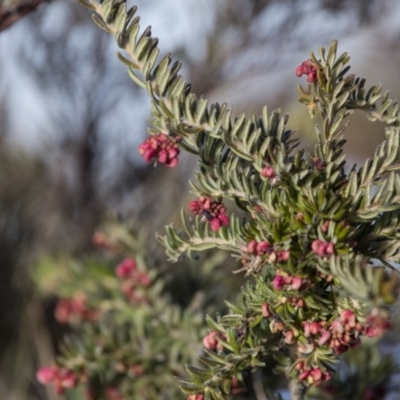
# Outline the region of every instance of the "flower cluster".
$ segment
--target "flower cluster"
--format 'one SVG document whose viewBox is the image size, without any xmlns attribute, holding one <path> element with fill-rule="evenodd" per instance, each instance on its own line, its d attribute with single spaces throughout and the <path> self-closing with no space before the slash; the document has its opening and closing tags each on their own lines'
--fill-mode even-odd
<svg viewBox="0 0 400 400">
<path fill-rule="evenodd" d="M 276 173 L 274 169 L 270 166 L 268 165 L 264 167 L 261 172 L 261 176 L 272 180 L 273 179 L 276 177 Z"/>
<path fill-rule="evenodd" d="M 310 286 L 311 282 L 309 278 L 303 278 L 299 276 L 291 276 L 284 272 L 278 270 L 272 282 L 273 288 L 278 291 L 282 291 L 283 289 L 296 290 L 304 289 Z"/>
<path fill-rule="evenodd" d="M 334 254 L 334 243 L 332 242 L 325 242 L 321 240 L 317 239 L 312 242 L 311 247 L 314 253 L 318 255 L 320 257 L 325 257 Z"/>
<path fill-rule="evenodd" d="M 135 261 L 130 258 L 126 258 L 116 266 L 116 274 L 122 281 L 121 291 L 125 294 L 131 303 L 136 304 L 140 303 L 146 300 L 144 294 L 138 292 L 137 289 L 139 287 L 145 288 L 149 286 L 151 282 L 149 275 L 145 272 L 139 270 Z"/>
<path fill-rule="evenodd" d="M 301 360 L 296 364 L 295 369 L 298 373 L 298 380 L 301 382 L 306 381 L 310 385 L 319 386 L 323 382 L 328 381 L 331 377 L 331 373 L 327 371 L 323 371 L 319 368 L 311 368 L 306 365 L 305 361 Z"/>
<path fill-rule="evenodd" d="M 247 248 L 247 252 L 252 255 L 261 256 L 267 253 L 268 257 L 268 261 L 272 263 L 275 262 L 284 262 L 288 261 L 290 254 L 290 250 L 275 250 L 268 241 L 259 241 L 253 240 L 248 243 Z"/>
<path fill-rule="evenodd" d="M 55 366 L 50 367 L 44 367 L 38 370 L 36 376 L 39 382 L 45 385 L 53 385 L 56 391 L 59 395 L 63 394 L 65 390 L 75 387 L 79 382 L 77 375 L 71 369 Z"/>
<path fill-rule="evenodd" d="M 216 350 L 220 353 L 223 349 L 223 347 L 219 339 L 226 340 L 225 335 L 220 332 L 216 331 L 211 331 L 210 333 L 206 335 L 203 339 L 203 347 L 209 350 Z"/>
<path fill-rule="evenodd" d="M 84 320 L 90 321 L 94 321 L 98 319 L 99 315 L 98 311 L 89 308 L 87 304 L 87 300 L 84 294 L 80 293 L 71 298 L 65 298 L 59 300 L 56 306 L 55 313 L 55 317 L 58 322 L 62 324 L 70 324 Z"/>
<path fill-rule="evenodd" d="M 271 333 L 281 335 L 285 344 L 297 346 L 299 354 L 312 354 L 316 348 L 321 347 L 329 348 L 337 357 L 348 350 L 358 346 L 361 342 L 361 336 L 375 337 L 380 335 L 386 330 L 391 328 L 389 316 L 381 310 L 373 310 L 363 323 L 358 318 L 353 310 L 347 309 L 342 310 L 337 318 L 331 322 L 325 320 L 315 321 L 317 320 L 302 321 L 297 328 L 292 325 L 288 327 L 280 318 L 276 318 L 276 314 L 268 303 L 262 303 L 261 308 L 261 313 L 264 318 L 269 318 L 269 326 Z M 317 386 L 331 378 L 331 373 L 319 368 L 306 366 L 303 359 L 299 359 L 295 367 L 297 373 L 297 379 L 307 385 L 313 385 Z M 305 290 L 311 286 L 310 278 L 302 278 L 298 276 L 290 276 L 284 272 L 278 271 L 272 282 L 273 288 L 278 291 L 285 289 L 290 290 Z M 289 303 L 299 308 L 304 306 L 304 300 L 300 297 L 294 298 L 282 297 L 280 300 L 281 304 Z M 294 300 L 301 300 L 300 305 Z"/>
<path fill-rule="evenodd" d="M 140 154 L 141 154 L 146 162 L 159 162 L 166 165 L 168 167 L 173 167 L 177 166 L 178 162 L 178 156 L 180 152 L 178 145 L 180 139 L 179 137 L 172 139 L 171 136 L 161 133 L 148 137 L 142 144 L 140 144 L 138 149 Z"/>
<path fill-rule="evenodd" d="M 300 77 L 305 74 L 306 76 L 307 74 L 307 81 L 311 83 L 312 82 L 316 82 L 317 80 L 317 68 L 313 61 L 314 60 L 309 59 L 308 60 L 303 62 L 301 65 L 296 68 L 296 76 Z"/>
<path fill-rule="evenodd" d="M 196 215 L 202 215 L 206 220 L 210 222 L 211 229 L 214 231 L 218 231 L 221 226 L 229 226 L 229 218 L 226 214 L 226 208 L 221 200 L 213 200 L 210 198 L 201 196 L 198 200 L 190 202 L 189 208 L 191 212 L 192 212 Z"/>
</svg>

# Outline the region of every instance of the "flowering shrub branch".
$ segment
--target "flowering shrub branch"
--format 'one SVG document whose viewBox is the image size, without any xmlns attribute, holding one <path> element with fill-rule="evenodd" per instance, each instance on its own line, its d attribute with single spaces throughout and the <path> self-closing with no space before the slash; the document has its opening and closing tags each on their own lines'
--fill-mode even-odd
<svg viewBox="0 0 400 400">
<path fill-rule="evenodd" d="M 201 337 L 206 334 L 203 322 L 204 314 L 195 303 L 183 309 L 174 304 L 164 295 L 161 277 L 156 275 L 154 270 L 147 268 L 140 254 L 135 250 L 134 239 L 125 233 L 123 238 L 111 228 L 115 238 L 102 234 L 95 234 L 94 244 L 106 250 L 102 262 L 98 257 L 79 262 L 62 259 L 57 262 L 57 269 L 52 276 L 47 269 L 48 260 L 37 267 L 36 279 L 41 288 L 41 294 L 59 295 L 54 312 L 55 319 L 61 324 L 68 325 L 74 332 L 65 338 L 61 351 L 54 364 L 40 368 L 37 373 L 38 382 L 53 386 L 58 394 L 77 388 L 84 388 L 86 400 L 123 400 L 133 398 L 152 400 L 162 395 L 172 399 L 179 397 L 180 393 L 173 376 L 184 376 L 185 372 L 182 363 L 194 363 L 201 348 Z M 104 258 L 108 258 L 110 262 L 104 262 Z"/>
<path fill-rule="evenodd" d="M 189 400 L 226 399 L 228 395 L 248 390 L 244 376 L 264 366 L 266 358 L 272 356 L 278 361 L 276 372 L 284 372 L 292 382 L 292 395 L 300 400 L 308 389 L 329 381 L 335 372 L 340 355 L 361 344 L 361 338 L 378 336 L 391 326 L 388 306 L 395 301 L 398 288 L 398 273 L 390 263 L 400 261 L 399 219 L 400 215 L 400 136 L 398 106 L 378 85 L 365 89 L 365 81 L 349 73 L 349 55 L 336 55 L 337 44 L 334 40 L 327 53 L 323 48 L 296 69 L 297 76 L 307 75 L 308 86 L 299 86 L 299 101 L 307 106 L 311 117 L 318 113 L 323 123 L 316 127 L 317 139 L 314 154 L 307 156 L 292 132 L 285 127 L 288 118 L 276 110 L 269 114 L 265 107 L 260 115 L 234 117 L 226 104 L 209 104 L 205 98 L 197 98 L 179 74 L 180 63 L 171 64 L 169 53 L 158 62 L 158 40 L 152 37 L 150 27 L 139 36 L 139 17 L 135 17 L 136 7 L 127 9 L 124 1 L 80 0 L 82 4 L 95 12 L 93 19 L 99 27 L 113 35 L 124 54 L 118 54 L 133 81 L 146 90 L 152 103 L 150 137 L 138 148 L 146 162 L 157 162 L 173 168 L 178 164 L 179 148 L 196 154 L 199 168 L 191 185 L 196 198 L 187 208 L 196 215 L 192 219 L 182 210 L 183 232 L 170 225 L 159 239 L 171 260 L 175 261 L 185 255 L 211 248 L 228 249 L 240 264 L 239 271 L 245 271 L 244 278 L 253 277 L 254 283 L 245 283 L 237 304 L 228 304 L 229 312 L 215 320 L 208 318 L 209 332 L 203 339 L 204 355 L 199 358 L 204 367 L 186 366 L 188 378 L 177 378 Z M 360 169 L 354 166 L 347 174 L 345 167 L 346 160 L 343 150 L 346 119 L 354 109 L 363 111 L 371 121 L 382 121 L 385 126 L 386 140 Z M 225 207 L 229 199 L 235 203 L 239 217 Z M 124 292 L 130 293 L 128 283 Z M 119 273 L 124 276 L 125 266 Z"/>
</svg>

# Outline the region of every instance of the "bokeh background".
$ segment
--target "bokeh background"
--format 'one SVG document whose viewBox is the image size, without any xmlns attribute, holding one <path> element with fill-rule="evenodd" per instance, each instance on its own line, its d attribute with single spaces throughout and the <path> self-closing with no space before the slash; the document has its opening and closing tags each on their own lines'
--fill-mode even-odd
<svg viewBox="0 0 400 400">
<path fill-rule="evenodd" d="M 128 79 L 124 65 L 117 60 L 115 41 L 91 22 L 90 13 L 74 1 L 0 0 L 0 400 L 54 400 L 54 394 L 39 387 L 34 376 L 36 368 L 52 359 L 59 332 L 48 316 L 48 307 L 36 301 L 29 275 L 38 259 L 45 254 L 67 253 L 78 257 L 90 247 L 93 233 L 110 210 L 126 219 L 133 220 L 148 252 L 154 255 L 154 264 L 179 275 L 182 282 L 184 267 L 168 265 L 159 244 L 154 240 L 154 231 L 162 231 L 164 224 L 177 219 L 181 205 L 186 203 L 187 182 L 195 166 L 195 160 L 189 156 L 182 157 L 179 166 L 173 171 L 146 165 L 137 153 L 137 146 L 145 139 L 149 109 L 148 97 Z M 353 72 L 366 78 L 371 85 L 380 82 L 396 99 L 400 94 L 400 1 L 390 0 L 136 0 L 143 27 L 152 25 L 154 35 L 159 38 L 162 53 L 170 52 L 184 64 L 182 73 L 195 92 L 215 101 L 229 103 L 235 112 L 259 112 L 265 103 L 271 109 L 278 107 L 291 115 L 289 125 L 296 128 L 308 147 L 313 141 L 313 128 L 306 111 L 297 102 L 295 68 L 321 45 L 328 47 L 332 39 L 339 39 L 339 51 L 347 51 L 351 55 Z M 368 157 L 383 139 L 381 127 L 356 114 L 352 118 L 348 139 L 349 166 Z"/>
</svg>

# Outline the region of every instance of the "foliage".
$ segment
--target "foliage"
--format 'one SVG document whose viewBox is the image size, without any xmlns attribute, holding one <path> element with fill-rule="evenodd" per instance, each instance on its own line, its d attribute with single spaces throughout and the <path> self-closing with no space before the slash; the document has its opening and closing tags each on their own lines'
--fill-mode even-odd
<svg viewBox="0 0 400 400">
<path fill-rule="evenodd" d="M 204 333 L 202 303 L 201 298 L 194 296 L 191 304 L 183 310 L 177 305 L 172 303 L 165 294 L 161 277 L 152 269 L 147 268 L 144 260 L 138 252 L 134 237 L 113 223 L 106 234 L 97 232 L 93 242 L 103 249 L 103 254 L 96 253 L 79 262 L 66 257 L 58 259 L 42 259 L 35 271 L 35 279 L 43 296 L 57 295 L 58 299 L 54 312 L 57 321 L 73 329 L 73 333 L 66 337 L 55 365 L 40 369 L 37 376 L 40 381 L 53 384 L 59 394 L 80 384 L 84 384 L 89 399 L 132 398 L 153 399 L 179 397 L 179 389 L 174 383 L 174 375 L 184 376 L 182 363 L 193 362 L 200 350 L 199 342 Z M 115 269 L 115 260 L 121 260 Z"/>
<path fill-rule="evenodd" d="M 327 53 L 322 47 L 318 56 L 314 55 L 295 70 L 298 76 L 307 75 L 308 86 L 299 86 L 299 100 L 308 108 L 311 117 L 317 114 L 322 122 L 316 129 L 317 143 L 313 154 L 307 156 L 292 132 L 285 128 L 288 117 L 276 110 L 269 114 L 265 107 L 261 116 L 233 116 L 226 104 L 210 104 L 202 97 L 198 98 L 179 74 L 179 62 L 172 64 L 169 53 L 158 62 L 158 43 L 148 27 L 139 37 L 139 17 L 135 17 L 136 6 L 127 10 L 125 1 L 80 0 L 83 5 L 95 11 L 93 18 L 98 26 L 113 35 L 124 54 L 118 53 L 133 81 L 148 92 L 152 106 L 150 136 L 138 149 L 146 161 L 173 167 L 177 165 L 180 148 L 197 155 L 198 169 L 191 184 L 192 192 L 199 197 L 188 206 L 195 218 L 182 211 L 182 230 L 169 225 L 164 236 L 158 236 L 172 262 L 211 248 L 227 249 L 240 264 L 238 271 L 244 272 L 242 293 L 236 302 L 227 304 L 229 312 L 214 319 L 207 317 L 209 332 L 203 341 L 204 354 L 199 357 L 202 367 L 186 366 L 189 378 L 177 378 L 189 400 L 226 399 L 228 395 L 251 390 L 251 373 L 265 366 L 265 360 L 272 357 L 278 362 L 275 373 L 284 372 L 290 380 L 293 399 L 303 399 L 309 389 L 330 380 L 341 355 L 360 344 L 363 336 L 376 337 L 391 326 L 388 306 L 395 302 L 398 289 L 398 273 L 391 263 L 400 262 L 399 244 L 400 190 L 400 138 L 398 106 L 378 85 L 365 89 L 365 81 L 349 73 L 349 55 L 336 55 L 337 44 L 334 40 Z M 346 119 L 354 110 L 364 111 L 370 120 L 384 122 L 386 140 L 360 169 L 355 165 L 347 172 L 343 150 Z M 227 201 L 233 201 L 237 214 L 228 212 Z"/>
</svg>

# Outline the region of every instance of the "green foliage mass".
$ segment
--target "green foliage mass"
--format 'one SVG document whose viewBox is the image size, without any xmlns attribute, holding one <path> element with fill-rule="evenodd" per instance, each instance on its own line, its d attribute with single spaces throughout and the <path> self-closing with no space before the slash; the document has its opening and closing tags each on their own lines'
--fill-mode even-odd
<svg viewBox="0 0 400 400">
<path fill-rule="evenodd" d="M 327 53 L 322 47 L 318 56 L 311 54 L 310 62 L 317 76 L 307 87 L 299 86 L 299 101 L 307 106 L 311 117 L 318 114 L 322 123 L 316 127 L 317 142 L 313 155 L 305 154 L 293 132 L 285 128 L 288 117 L 276 110 L 269 114 L 265 107 L 261 116 L 234 116 L 226 104 L 210 104 L 202 97 L 198 98 L 179 74 L 180 62 L 172 63 L 169 53 L 159 60 L 158 39 L 152 37 L 150 27 L 140 35 L 139 17 L 135 17 L 136 7 L 128 9 L 124 0 L 112 1 L 81 0 L 82 4 L 95 12 L 93 19 L 98 26 L 114 36 L 123 53 L 118 54 L 133 81 L 147 91 L 152 105 L 149 135 L 164 134 L 197 157 L 198 169 L 191 184 L 194 195 L 218 201 L 232 200 L 237 208 L 236 214 L 229 215 L 229 224 L 213 230 L 203 214 L 192 218 L 182 211 L 182 230 L 169 225 L 164 236 L 158 236 L 171 262 L 209 248 L 228 250 L 240 263 L 239 269 L 253 279 L 243 285 L 241 297 L 236 304 L 227 304 L 230 312 L 216 319 L 207 318 L 210 330 L 218 336 L 219 347 L 206 349 L 200 358 L 203 368 L 187 366 L 189 379 L 180 378 L 179 383 L 188 396 L 209 399 L 225 399 L 235 386 L 250 390 L 246 375 L 264 366 L 266 358 L 273 356 L 279 364 L 275 372 L 284 372 L 297 385 L 296 396 L 302 399 L 308 387 L 329 378 L 344 350 L 331 338 L 338 324 L 346 325 L 348 316 L 355 319 L 349 330 L 355 342 L 372 327 L 371 317 L 383 326 L 388 317 L 387 306 L 395 302 L 398 287 L 397 272 L 391 263 L 400 261 L 399 245 L 400 209 L 400 136 L 398 106 L 378 85 L 365 89 L 365 81 L 349 73 L 349 55 L 336 55 L 337 44 L 334 40 Z M 343 150 L 346 119 L 355 110 L 362 110 L 370 120 L 384 122 L 386 140 L 360 169 L 356 165 L 346 172 L 346 159 Z M 267 243 L 266 251 L 250 251 L 250 243 Z M 308 324 L 314 324 L 319 333 L 307 333 Z M 292 279 L 300 280 L 299 285 L 291 285 Z"/>
</svg>

